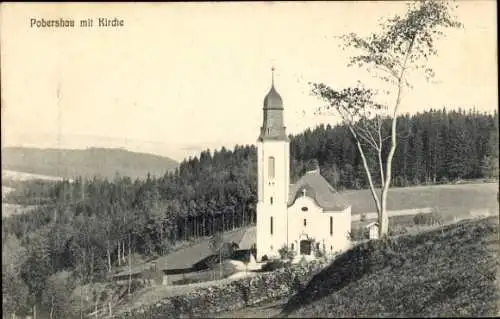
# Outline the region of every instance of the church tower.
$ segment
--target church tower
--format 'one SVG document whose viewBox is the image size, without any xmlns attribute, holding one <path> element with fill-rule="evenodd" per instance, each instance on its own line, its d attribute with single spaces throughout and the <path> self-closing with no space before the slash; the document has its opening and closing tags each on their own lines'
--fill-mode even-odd
<svg viewBox="0 0 500 319">
<path fill-rule="evenodd" d="M 272 76 L 271 89 L 264 99 L 263 108 L 263 122 L 257 143 L 258 161 L 258 190 L 256 243 L 257 247 L 257 260 L 260 261 L 264 255 L 270 256 L 278 254 L 278 250 L 284 245 L 288 245 L 288 231 L 287 208 L 289 185 L 289 141 L 284 124 L 284 111 L 282 99 L 274 87 L 274 68 L 272 68 Z"/>
</svg>

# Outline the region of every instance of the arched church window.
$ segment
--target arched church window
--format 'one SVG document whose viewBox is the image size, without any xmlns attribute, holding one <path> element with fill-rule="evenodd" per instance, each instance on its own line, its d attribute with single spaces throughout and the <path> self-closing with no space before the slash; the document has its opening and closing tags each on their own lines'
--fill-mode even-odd
<svg viewBox="0 0 500 319">
<path fill-rule="evenodd" d="M 303 221 L 303 225 L 306 226 L 307 226 L 307 221 L 305 218 Z"/>
<path fill-rule="evenodd" d="M 291 250 L 294 250 L 294 243 L 292 243 L 291 246 Z"/>
<path fill-rule="evenodd" d="M 333 235 L 333 217 L 330 217 L 330 235 Z"/>
<path fill-rule="evenodd" d="M 275 158 L 273 157 L 269 157 L 268 162 L 268 172 L 269 178 L 274 178 L 275 176 Z"/>
<path fill-rule="evenodd" d="M 272 206 L 273 202 L 273 197 L 270 197 L 270 203 Z"/>
</svg>

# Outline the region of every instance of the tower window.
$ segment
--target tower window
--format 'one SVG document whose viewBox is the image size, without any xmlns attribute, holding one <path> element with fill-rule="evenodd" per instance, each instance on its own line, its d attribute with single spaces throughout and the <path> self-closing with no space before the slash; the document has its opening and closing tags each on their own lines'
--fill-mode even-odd
<svg viewBox="0 0 500 319">
<path fill-rule="evenodd" d="M 270 203 L 272 206 L 273 202 L 273 197 L 270 197 Z"/>
<path fill-rule="evenodd" d="M 305 218 L 303 221 L 303 225 L 306 226 L 307 226 L 307 222 Z"/>
<path fill-rule="evenodd" d="M 330 235 L 333 235 L 333 217 L 330 217 Z"/>
<path fill-rule="evenodd" d="M 273 235 L 273 217 L 270 217 L 270 234 Z"/>
<path fill-rule="evenodd" d="M 291 250 L 294 250 L 294 243 L 292 243 L 291 246 Z"/>
<path fill-rule="evenodd" d="M 275 176 L 275 158 L 273 157 L 269 157 L 268 162 L 268 172 L 269 178 L 274 178 Z"/>
</svg>

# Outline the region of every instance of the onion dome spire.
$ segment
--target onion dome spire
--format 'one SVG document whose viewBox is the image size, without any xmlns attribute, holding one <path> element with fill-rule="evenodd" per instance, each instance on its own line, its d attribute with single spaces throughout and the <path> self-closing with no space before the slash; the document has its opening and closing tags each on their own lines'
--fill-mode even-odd
<svg viewBox="0 0 500 319">
<path fill-rule="evenodd" d="M 284 110 L 283 105 L 283 101 L 281 97 L 275 88 L 274 83 L 274 73 L 275 69 L 273 66 L 271 70 L 272 71 L 271 86 L 270 90 L 264 99 L 263 106 L 263 124 L 261 128 L 261 133 L 259 137 L 259 141 L 266 140 L 279 140 L 288 141 L 288 138 L 286 134 L 286 127 L 284 126 L 283 113 Z"/>
</svg>

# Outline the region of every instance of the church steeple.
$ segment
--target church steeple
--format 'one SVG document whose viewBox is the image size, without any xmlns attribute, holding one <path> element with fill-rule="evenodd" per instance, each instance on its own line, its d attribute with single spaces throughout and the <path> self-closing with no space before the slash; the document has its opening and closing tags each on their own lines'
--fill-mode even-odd
<svg viewBox="0 0 500 319">
<path fill-rule="evenodd" d="M 271 89 L 270 90 L 264 99 L 263 106 L 263 124 L 261 128 L 261 132 L 258 140 L 280 140 L 287 141 L 286 128 L 284 125 L 283 112 L 284 111 L 282 98 L 276 90 L 274 84 L 274 73 L 275 69 L 276 68 L 272 67 Z"/>
</svg>

